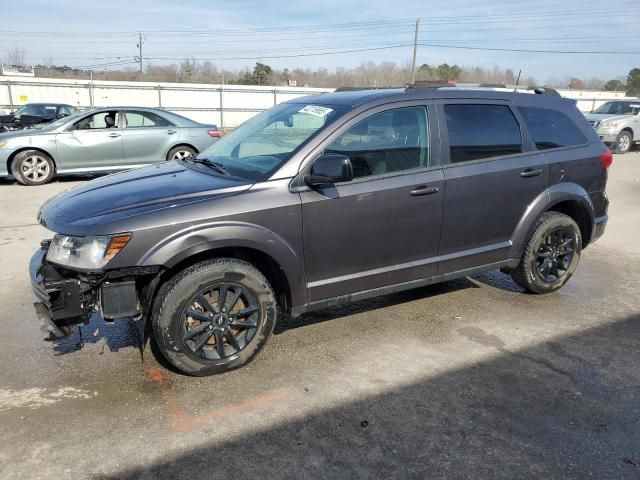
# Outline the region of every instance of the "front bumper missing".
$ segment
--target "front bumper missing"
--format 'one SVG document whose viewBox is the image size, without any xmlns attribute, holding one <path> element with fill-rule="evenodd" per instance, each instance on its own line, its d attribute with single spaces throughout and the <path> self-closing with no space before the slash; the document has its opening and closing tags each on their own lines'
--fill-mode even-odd
<svg viewBox="0 0 640 480">
<path fill-rule="evenodd" d="M 44 329 L 54 338 L 59 338 L 72 334 L 74 325 L 88 323 L 95 299 L 95 292 L 89 284 L 77 278 L 64 277 L 59 271 L 45 261 L 46 249 L 41 249 L 34 254 L 30 262 L 29 271 L 33 291 L 37 301 L 34 305 L 37 315 L 44 325 Z"/>
<path fill-rule="evenodd" d="M 46 257 L 48 244 L 44 242 L 43 247 L 34 254 L 30 262 L 29 269 L 33 292 L 37 300 L 34 304 L 36 314 L 43 324 L 43 330 L 49 334 L 48 340 L 54 340 L 73 334 L 76 326 L 89 323 L 93 311 L 100 311 L 106 322 L 121 318 L 137 318 L 149 311 L 151 285 L 156 286 L 159 275 L 159 267 L 143 267 L 88 274 L 66 269 L 47 262 Z"/>
</svg>

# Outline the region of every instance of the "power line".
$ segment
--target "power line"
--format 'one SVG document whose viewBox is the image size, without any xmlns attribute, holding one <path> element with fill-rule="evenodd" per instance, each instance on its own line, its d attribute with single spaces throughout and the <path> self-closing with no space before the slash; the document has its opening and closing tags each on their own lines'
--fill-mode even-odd
<svg viewBox="0 0 640 480">
<path fill-rule="evenodd" d="M 640 55 L 640 51 L 632 52 L 626 51 L 583 51 L 561 50 L 526 49 L 515 49 L 491 47 L 480 47 L 448 45 L 425 43 L 420 43 L 420 45 L 428 46 L 438 48 L 448 48 L 459 49 L 474 50 L 497 51 L 513 52 L 532 53 L 568 54 L 610 54 L 633 55 Z"/>
</svg>

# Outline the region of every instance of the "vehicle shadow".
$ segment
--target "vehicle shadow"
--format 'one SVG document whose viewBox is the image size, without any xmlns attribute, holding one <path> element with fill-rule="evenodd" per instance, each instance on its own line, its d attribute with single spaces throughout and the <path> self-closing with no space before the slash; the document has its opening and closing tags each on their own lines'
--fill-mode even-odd
<svg viewBox="0 0 640 480">
<path fill-rule="evenodd" d="M 270 407 L 256 406 L 245 412 L 229 409 L 229 415 L 242 422 L 260 414 L 269 426 L 259 430 L 251 429 L 229 441 L 209 424 L 190 424 L 191 436 L 182 431 L 173 433 L 183 446 L 195 441 L 195 446 L 150 462 L 139 456 L 136 467 L 93 477 L 103 480 L 222 478 L 320 478 L 513 479 L 544 478 L 637 480 L 640 476 L 640 349 L 640 315 L 633 315 L 607 324 L 517 350 L 512 348 L 496 334 L 473 325 L 457 327 L 458 343 L 486 351 L 481 360 L 431 376 L 426 372 L 412 384 L 393 387 L 371 396 L 349 397 L 358 399 L 331 403 L 330 408 L 309 408 L 305 414 L 283 420 Z M 314 402 L 316 393 L 303 385 L 290 387 L 286 401 L 298 413 L 300 401 Z M 404 370 L 390 360 L 388 370 Z M 368 374 L 373 382 L 377 378 L 375 369 Z"/>
<path fill-rule="evenodd" d="M 274 334 L 280 334 L 288 330 L 320 323 L 338 318 L 413 301 L 432 297 L 470 288 L 481 288 L 487 286 L 509 292 L 518 293 L 525 292 L 510 277 L 497 270 L 470 277 L 466 277 L 450 281 L 439 283 L 405 291 L 350 303 L 343 305 L 307 313 L 295 319 L 283 317 L 279 321 L 274 330 Z"/>
<path fill-rule="evenodd" d="M 470 288 L 480 288 L 485 285 L 511 292 L 523 292 L 509 277 L 498 271 L 493 271 L 474 276 L 436 284 L 325 309 L 307 313 L 295 319 L 283 315 L 279 320 L 274 330 L 275 335 L 281 334 L 289 330 L 321 323 L 339 318 L 422 299 Z M 105 323 L 99 314 L 94 313 L 88 324 L 78 327 L 73 335 L 52 342 L 55 355 L 63 355 L 76 352 L 87 344 L 101 344 L 111 352 L 130 347 L 140 348 L 140 338 L 137 328 L 131 320 L 118 320 L 111 324 Z M 160 364 L 176 373 L 180 373 L 166 361 L 153 342 L 149 342 L 151 353 Z"/>
<path fill-rule="evenodd" d="M 121 349 L 131 347 L 140 348 L 140 337 L 137 329 L 132 320 L 120 320 L 110 324 L 105 323 L 100 314 L 94 312 L 88 324 L 79 326 L 73 334 L 67 337 L 52 341 L 53 347 L 54 355 L 63 355 L 76 352 L 84 346 L 88 344 L 102 344 L 103 348 L 100 353 L 104 353 L 104 349 L 107 348 L 112 352 L 116 352 Z"/>
</svg>

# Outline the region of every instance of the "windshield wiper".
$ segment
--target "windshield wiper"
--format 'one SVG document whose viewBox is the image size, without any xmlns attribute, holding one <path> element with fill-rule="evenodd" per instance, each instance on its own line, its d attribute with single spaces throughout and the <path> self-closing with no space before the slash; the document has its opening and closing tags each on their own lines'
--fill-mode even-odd
<svg viewBox="0 0 640 480">
<path fill-rule="evenodd" d="M 208 166 L 220 173 L 226 176 L 232 176 L 225 168 L 223 165 L 208 158 L 204 157 L 197 157 L 191 156 L 183 159 L 184 160 Z"/>
</svg>

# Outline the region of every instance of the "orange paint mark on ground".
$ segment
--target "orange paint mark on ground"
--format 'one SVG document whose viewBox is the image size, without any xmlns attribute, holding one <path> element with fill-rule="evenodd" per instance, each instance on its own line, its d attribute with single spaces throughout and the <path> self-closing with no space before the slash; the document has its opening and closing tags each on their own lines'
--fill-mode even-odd
<svg viewBox="0 0 640 480">
<path fill-rule="evenodd" d="M 217 419 L 231 414 L 238 413 L 265 406 L 277 401 L 284 400 L 287 396 L 286 391 L 276 391 L 267 393 L 250 400 L 244 402 L 223 407 L 213 410 L 201 415 L 187 415 L 181 406 L 176 400 L 174 393 L 168 388 L 163 388 L 162 396 L 169 411 L 169 416 L 171 427 L 174 431 L 181 432 L 191 431 L 195 428 L 202 426 Z M 148 374 L 151 380 L 161 385 L 165 385 L 165 379 L 163 371 L 157 367 L 149 367 Z"/>
</svg>

